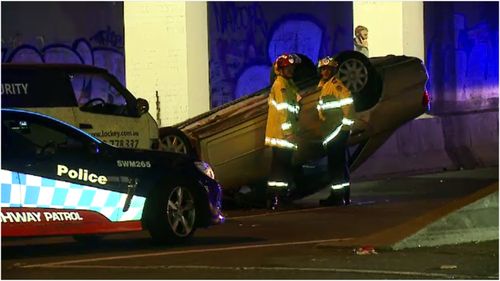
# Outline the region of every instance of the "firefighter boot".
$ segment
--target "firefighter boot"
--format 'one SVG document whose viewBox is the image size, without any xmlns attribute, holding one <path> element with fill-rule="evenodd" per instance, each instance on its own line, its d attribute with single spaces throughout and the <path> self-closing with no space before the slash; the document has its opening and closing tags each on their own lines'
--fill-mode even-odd
<svg viewBox="0 0 500 281">
<path fill-rule="evenodd" d="M 350 186 L 346 186 L 348 187 L 344 187 L 344 195 L 343 199 L 344 201 L 344 205 L 349 205 L 351 204 L 350 195 Z"/>
<path fill-rule="evenodd" d="M 338 206 L 343 205 L 344 202 L 342 193 L 336 190 L 332 190 L 331 189 L 330 194 L 326 199 L 321 199 L 319 202 L 320 206 Z"/>
</svg>

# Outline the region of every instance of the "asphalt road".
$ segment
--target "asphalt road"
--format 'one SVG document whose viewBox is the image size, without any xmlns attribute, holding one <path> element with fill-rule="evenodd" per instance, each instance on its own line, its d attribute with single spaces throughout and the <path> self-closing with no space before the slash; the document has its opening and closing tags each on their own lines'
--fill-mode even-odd
<svg viewBox="0 0 500 281">
<path fill-rule="evenodd" d="M 327 189 L 305 198 L 280 211 L 256 210 L 229 210 L 225 224 L 205 229 L 199 229 L 191 241 L 181 245 L 156 246 L 151 243 L 146 232 L 110 235 L 99 243 L 83 244 L 75 242 L 69 237 L 2 240 L 2 279 L 453 279 L 498 279 L 498 240 L 486 242 L 394 251 L 382 248 L 376 250 L 378 254 L 356 255 L 352 249 L 357 246 L 350 241 L 393 227 L 487 186 L 498 182 L 498 168 L 464 171 L 354 183 L 352 187 L 352 205 L 347 207 L 318 207 L 318 200 L 328 194 Z M 321 247 L 326 242 L 338 242 L 345 246 L 333 247 Z"/>
</svg>

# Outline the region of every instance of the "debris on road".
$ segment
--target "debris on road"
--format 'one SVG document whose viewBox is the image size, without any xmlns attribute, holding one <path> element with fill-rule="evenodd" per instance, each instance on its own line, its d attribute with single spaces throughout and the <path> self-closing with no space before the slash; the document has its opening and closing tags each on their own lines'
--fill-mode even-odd
<svg viewBox="0 0 500 281">
<path fill-rule="evenodd" d="M 366 245 L 368 246 L 364 246 L 356 248 L 352 251 L 357 255 L 365 255 L 378 254 L 375 250 L 373 246 L 372 246 Z"/>
<path fill-rule="evenodd" d="M 457 265 L 442 265 L 441 264 L 440 269 L 444 270 L 455 269 L 459 268 L 457 266 Z"/>
</svg>

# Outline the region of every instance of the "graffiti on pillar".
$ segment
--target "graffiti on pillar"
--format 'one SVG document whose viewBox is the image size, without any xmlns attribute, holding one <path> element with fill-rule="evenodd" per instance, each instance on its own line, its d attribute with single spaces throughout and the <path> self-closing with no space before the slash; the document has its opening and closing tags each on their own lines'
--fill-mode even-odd
<svg viewBox="0 0 500 281">
<path fill-rule="evenodd" d="M 26 2 L 22 1 L 9 1 L 2 4 L 2 62 L 29 63 L 69 63 L 93 65 L 106 69 L 117 77 L 121 82 L 125 82 L 124 33 L 123 2 L 117 2 L 37 1 Z"/>
<path fill-rule="evenodd" d="M 425 3 L 425 17 L 426 29 L 425 33 L 426 49 L 426 64 L 430 77 L 428 86 L 435 101 L 435 112 L 488 108 L 497 108 L 498 98 L 499 58 L 498 3 L 493 2 L 447 3 L 442 3 Z"/>
<path fill-rule="evenodd" d="M 37 36 L 35 40 L 36 44 L 24 44 L 16 38 L 2 39 L 2 62 L 23 63 L 67 63 L 92 65 L 106 69 L 115 76 L 124 84 L 125 80 L 125 60 L 123 50 L 123 37 L 111 31 L 108 26 L 108 29 L 99 31 L 89 39 L 79 38 L 69 44 L 59 43 L 46 43 L 43 35 Z"/>
<path fill-rule="evenodd" d="M 265 18 L 261 5 L 257 2 L 241 4 L 241 3 L 230 2 L 226 3 L 209 3 L 209 16 L 212 21 L 210 26 L 215 26 L 215 30 L 209 31 L 210 51 L 210 81 L 212 97 L 211 98 L 211 105 L 216 106 L 231 101 L 236 97 L 234 91 L 236 86 L 235 81 L 247 67 L 259 60 L 263 63 L 266 54 L 267 40 L 269 25 Z M 249 72 L 246 76 L 252 75 L 253 81 L 259 81 L 261 72 Z"/>
<path fill-rule="evenodd" d="M 92 42 L 96 42 L 98 46 L 102 46 L 111 47 L 117 49 L 123 49 L 124 47 L 124 41 L 123 36 L 119 34 L 112 30 L 110 26 L 107 26 L 107 28 L 103 30 L 100 30 L 90 37 L 89 41 Z"/>
<path fill-rule="evenodd" d="M 307 4 L 300 5 L 283 3 L 245 2 L 208 2 L 210 68 L 210 99 L 212 108 L 265 88 L 270 85 L 270 73 L 272 64 L 275 58 L 283 53 L 301 53 L 316 61 L 321 56 L 331 55 L 343 49 L 352 48 L 352 3 L 323 3 L 318 7 Z M 332 22 L 332 17 L 324 14 L 324 7 L 336 8 L 339 13 L 346 12 L 348 16 Z"/>
</svg>

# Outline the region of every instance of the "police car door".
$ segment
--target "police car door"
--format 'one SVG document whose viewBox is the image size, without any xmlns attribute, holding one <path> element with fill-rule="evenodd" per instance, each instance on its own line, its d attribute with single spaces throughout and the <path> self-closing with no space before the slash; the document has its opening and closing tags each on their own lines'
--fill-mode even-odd
<svg viewBox="0 0 500 281">
<path fill-rule="evenodd" d="M 158 138 L 158 130 L 155 122 L 149 114 L 138 114 L 136 106 L 136 99 L 121 86 L 117 80 L 110 76 L 104 73 L 72 73 L 71 80 L 77 101 L 79 107 L 74 109 L 74 114 L 79 128 L 84 130 L 107 143 L 117 147 L 150 149 L 153 141 Z"/>
<path fill-rule="evenodd" d="M 1 190 L 0 199 L 0 206 L 3 208 L 1 218 L 2 216 L 2 222 L 6 221 L 5 217 L 7 214 L 3 212 L 6 208 L 12 207 L 16 208 L 21 206 L 21 193 L 19 176 L 15 168 L 11 165 L 9 165 L 11 161 L 19 157 L 11 148 L 12 143 L 16 141 L 2 123 L 1 145 L 2 165 L 0 173 Z"/>
<path fill-rule="evenodd" d="M 15 139 L 9 149 L 18 156 L 2 163 L 5 168 L 19 173 L 21 188 L 21 208 L 39 208 L 81 210 L 86 210 L 100 213 L 112 221 L 117 220 L 125 201 L 127 189 L 126 179 L 121 179 L 115 163 L 112 159 L 99 154 L 90 136 L 78 133 L 75 129 L 57 121 L 31 114 L 6 114 L 2 112 L 2 124 Z"/>
</svg>

